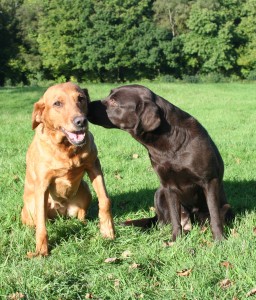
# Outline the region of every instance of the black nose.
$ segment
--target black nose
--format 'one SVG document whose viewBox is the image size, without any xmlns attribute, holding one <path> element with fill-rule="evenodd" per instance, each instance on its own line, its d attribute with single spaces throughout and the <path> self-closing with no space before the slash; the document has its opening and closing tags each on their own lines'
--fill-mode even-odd
<svg viewBox="0 0 256 300">
<path fill-rule="evenodd" d="M 82 116 L 77 116 L 73 119 L 73 123 L 76 127 L 80 128 L 84 128 L 86 126 L 87 122 L 87 121 L 86 117 Z"/>
</svg>

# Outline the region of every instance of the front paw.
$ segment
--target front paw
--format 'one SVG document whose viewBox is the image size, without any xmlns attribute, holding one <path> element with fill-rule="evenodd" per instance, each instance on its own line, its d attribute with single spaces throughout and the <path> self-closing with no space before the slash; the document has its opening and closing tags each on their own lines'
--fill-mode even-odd
<svg viewBox="0 0 256 300">
<path fill-rule="evenodd" d="M 103 237 L 104 238 L 113 239 L 115 238 L 115 234 L 114 227 L 113 219 L 112 218 L 103 222 L 100 222 L 100 231 Z"/>
<path fill-rule="evenodd" d="M 30 258 L 38 256 L 48 256 L 49 253 L 48 248 L 48 237 L 46 233 L 37 233 L 36 240 L 36 251 L 34 252 L 28 252 L 27 255 Z"/>
<path fill-rule="evenodd" d="M 44 256 L 44 257 L 49 255 L 48 250 L 49 249 L 42 251 L 37 251 L 36 249 L 36 252 L 27 252 L 27 258 L 31 258 L 29 259 L 40 256 Z"/>
</svg>

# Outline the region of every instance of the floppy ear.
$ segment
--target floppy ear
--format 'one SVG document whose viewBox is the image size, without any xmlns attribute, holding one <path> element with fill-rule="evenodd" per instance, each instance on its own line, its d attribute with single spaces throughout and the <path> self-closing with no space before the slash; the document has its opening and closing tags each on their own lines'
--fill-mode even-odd
<svg viewBox="0 0 256 300">
<path fill-rule="evenodd" d="M 42 98 L 39 101 L 34 104 L 34 109 L 32 113 L 32 129 L 34 130 L 42 121 L 42 114 L 45 107 L 45 105 Z"/>
<path fill-rule="evenodd" d="M 151 102 L 147 101 L 149 102 L 145 102 L 141 116 L 141 125 L 144 131 L 149 132 L 154 130 L 160 126 L 161 121 L 157 105 L 154 103 L 150 101 Z"/>
<path fill-rule="evenodd" d="M 84 93 L 86 97 L 87 107 L 89 105 L 90 101 L 90 97 L 87 89 L 85 88 L 86 89 L 82 89 L 82 90 Z"/>
</svg>

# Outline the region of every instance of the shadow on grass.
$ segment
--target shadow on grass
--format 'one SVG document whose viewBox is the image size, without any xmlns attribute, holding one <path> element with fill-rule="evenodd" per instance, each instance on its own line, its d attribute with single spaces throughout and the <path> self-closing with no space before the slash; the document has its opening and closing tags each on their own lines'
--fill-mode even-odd
<svg viewBox="0 0 256 300">
<path fill-rule="evenodd" d="M 53 225 L 49 231 L 48 229 L 49 241 L 49 245 L 50 251 L 54 249 L 58 245 L 62 243 L 63 241 L 67 241 L 71 238 L 84 239 L 87 234 L 87 228 L 85 222 L 82 222 L 76 219 L 72 220 L 68 220 L 64 218 L 61 217 L 60 220 L 54 220 L 50 222 Z"/>
<path fill-rule="evenodd" d="M 228 200 L 236 216 L 243 217 L 246 212 L 254 211 L 256 207 L 256 181 L 248 181 L 236 182 L 226 181 L 224 184 Z M 143 210 L 148 211 L 151 206 L 152 208 L 154 201 L 154 196 L 155 190 L 151 189 L 143 190 L 143 189 L 136 192 L 132 192 L 111 197 L 112 201 L 112 207 L 113 215 L 119 218 L 125 218 L 127 214 Z M 82 238 L 87 235 L 86 225 L 76 219 L 71 222 L 66 222 L 62 220 L 56 223 L 57 226 L 52 228 L 50 235 L 50 239 L 51 249 L 55 248 L 59 244 L 63 241 L 67 241 L 68 239 L 73 237 Z M 98 218 L 98 201 L 93 201 L 89 209 L 87 220 L 94 220 Z M 231 222 L 230 226 L 232 226 Z"/>
<path fill-rule="evenodd" d="M 250 181 L 225 181 L 224 184 L 225 189 L 228 201 L 231 205 L 236 215 L 244 215 L 245 213 L 246 212 L 255 211 L 256 207 L 256 183 L 255 179 Z"/>
<path fill-rule="evenodd" d="M 243 181 L 239 182 L 225 181 L 224 185 L 228 201 L 236 215 L 243 215 L 247 211 L 251 211 L 255 210 L 256 206 L 256 181 Z M 131 192 L 129 193 L 110 196 L 112 200 L 112 208 L 114 216 L 121 217 L 139 210 L 143 210 L 147 211 L 150 207 L 154 206 L 154 195 L 156 190 L 150 189 L 143 189 L 136 192 Z M 91 206 L 89 214 L 89 218 L 93 218 L 97 217 L 98 209 L 98 204 L 94 201 Z"/>
</svg>

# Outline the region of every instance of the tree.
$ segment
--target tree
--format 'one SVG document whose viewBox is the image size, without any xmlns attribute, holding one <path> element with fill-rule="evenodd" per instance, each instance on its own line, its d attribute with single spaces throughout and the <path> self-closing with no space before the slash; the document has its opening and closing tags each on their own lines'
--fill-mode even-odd
<svg viewBox="0 0 256 300">
<path fill-rule="evenodd" d="M 171 30 L 173 37 L 186 32 L 187 28 L 186 21 L 188 19 L 191 7 L 195 0 L 156 0 L 154 3 L 153 8 L 155 12 L 155 19 L 158 24 Z"/>
<path fill-rule="evenodd" d="M 68 0 L 44 0 L 42 7 L 42 11 L 39 16 L 38 31 L 38 36 L 39 52 L 42 58 L 42 63 L 44 68 L 47 69 L 48 76 L 52 76 L 55 78 L 62 76 L 64 80 L 68 79 L 71 76 L 76 75 L 75 67 L 75 63 L 78 54 L 76 51 L 78 43 L 81 43 L 81 36 L 83 32 L 87 33 L 87 30 L 90 26 L 89 15 L 90 17 L 90 10 L 92 6 L 92 1 L 86 1 L 76 0 L 72 1 Z"/>
<path fill-rule="evenodd" d="M 0 62 L 1 67 L 0 70 L 0 85 L 3 85 L 7 79 L 12 79 L 13 82 L 18 82 L 21 78 L 21 74 L 16 67 L 15 59 L 19 51 L 19 44 L 20 42 L 17 35 L 18 31 L 17 27 L 16 12 L 17 8 L 20 4 L 21 1 L 7 0 L 1 0 L 0 3 L 0 53 L 1 51 Z"/>
<path fill-rule="evenodd" d="M 114 0 L 108 1 L 100 1 L 94 2 L 93 13 L 90 18 L 92 25 L 84 34 L 83 43 L 79 52 L 83 53 L 84 57 L 82 66 L 84 70 L 88 70 L 97 76 L 103 81 L 108 80 L 113 80 L 122 81 L 142 77 L 147 77 L 154 76 L 159 72 L 164 53 L 161 44 L 167 41 L 170 41 L 171 37 L 169 33 L 164 29 L 156 29 L 152 20 L 153 16 L 152 5 L 152 1 L 148 0 L 128 0 L 124 1 Z"/>
<path fill-rule="evenodd" d="M 189 18 L 187 23 L 189 30 L 189 32 L 183 35 L 182 38 L 184 45 L 183 51 L 186 56 L 188 68 L 190 73 L 195 74 L 199 72 L 204 73 L 216 72 L 228 75 L 239 72 L 236 67 L 236 62 L 238 57 L 237 50 L 238 46 L 243 43 L 243 39 L 236 33 L 236 22 L 239 22 L 239 14 L 242 0 L 220 0 L 201 2 L 201 0 L 192 6 Z"/>
<path fill-rule="evenodd" d="M 18 35 L 20 39 L 19 49 L 19 53 L 16 59 L 18 65 L 20 70 L 26 75 L 28 82 L 38 79 L 37 77 L 42 77 L 43 75 L 42 60 L 39 51 L 39 47 L 37 39 L 38 35 L 38 21 L 42 8 L 42 2 L 39 0 L 24 0 L 22 4 L 17 8 L 16 17 L 18 22 L 17 26 L 19 30 Z"/>
<path fill-rule="evenodd" d="M 238 26 L 237 31 L 247 42 L 239 48 L 238 64 L 242 69 L 242 73 L 246 78 L 250 73 L 250 71 L 254 71 L 256 73 L 256 0 L 247 0 L 242 7 L 241 20 L 240 24 Z"/>
<path fill-rule="evenodd" d="M 168 67 L 165 57 L 166 49 L 166 43 L 170 42 L 171 36 L 167 30 L 162 28 L 155 28 L 153 21 L 152 0 L 128 0 L 124 1 L 116 0 L 105 1 L 101 0 L 96 1 L 90 0 L 86 1 L 78 0 L 71 1 L 67 0 L 44 0 L 42 13 L 39 17 L 38 42 L 43 65 L 54 78 L 75 76 L 78 80 L 99 79 L 103 81 L 123 81 L 143 77 L 153 77 Z"/>
</svg>

